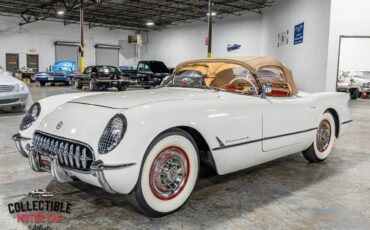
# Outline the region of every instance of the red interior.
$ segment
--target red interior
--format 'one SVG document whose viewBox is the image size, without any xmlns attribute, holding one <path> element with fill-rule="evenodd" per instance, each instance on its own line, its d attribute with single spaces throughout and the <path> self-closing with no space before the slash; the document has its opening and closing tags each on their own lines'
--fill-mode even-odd
<svg viewBox="0 0 370 230">
<path fill-rule="evenodd" d="M 277 97 L 284 97 L 289 96 L 289 92 L 285 90 L 273 89 L 271 93 L 268 94 L 268 96 Z M 243 87 L 239 87 L 232 84 L 227 84 L 222 87 L 225 90 L 233 92 L 243 91 Z"/>
</svg>

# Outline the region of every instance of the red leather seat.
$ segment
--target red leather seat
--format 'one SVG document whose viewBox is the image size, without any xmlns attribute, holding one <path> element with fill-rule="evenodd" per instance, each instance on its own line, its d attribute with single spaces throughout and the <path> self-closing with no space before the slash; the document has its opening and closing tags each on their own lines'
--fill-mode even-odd
<svg viewBox="0 0 370 230">
<path fill-rule="evenodd" d="M 231 84 L 227 84 L 223 86 L 222 89 L 229 91 L 234 92 L 242 91 L 243 89 L 243 87 L 239 87 L 235 85 Z"/>
<path fill-rule="evenodd" d="M 273 89 L 271 93 L 269 94 L 268 95 L 268 96 L 279 97 L 284 97 L 289 96 L 289 92 L 284 90 L 281 90 Z"/>
</svg>

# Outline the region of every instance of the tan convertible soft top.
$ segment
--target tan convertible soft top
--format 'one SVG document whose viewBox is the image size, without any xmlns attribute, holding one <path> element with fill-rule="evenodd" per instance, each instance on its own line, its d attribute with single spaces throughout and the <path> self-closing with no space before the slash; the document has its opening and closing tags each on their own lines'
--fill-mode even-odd
<svg viewBox="0 0 370 230">
<path fill-rule="evenodd" d="M 244 66 L 249 69 L 250 72 L 255 73 L 259 70 L 264 67 L 278 67 L 282 69 L 284 73 L 286 79 L 285 79 L 289 87 L 290 95 L 294 95 L 298 93 L 295 83 L 293 79 L 292 72 L 290 68 L 276 59 L 272 57 L 266 56 L 262 56 L 260 57 L 229 57 L 214 59 L 202 59 L 189 61 L 181 63 L 176 67 L 176 70 L 181 68 L 184 66 L 198 63 L 217 62 L 224 62 L 232 64 L 238 64 Z"/>
</svg>

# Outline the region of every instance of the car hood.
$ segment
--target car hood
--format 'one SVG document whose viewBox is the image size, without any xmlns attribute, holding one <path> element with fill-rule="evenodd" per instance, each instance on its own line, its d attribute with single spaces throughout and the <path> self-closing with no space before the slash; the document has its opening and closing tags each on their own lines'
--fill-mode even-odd
<svg viewBox="0 0 370 230">
<path fill-rule="evenodd" d="M 111 93 L 107 93 L 96 95 L 89 96 L 77 99 L 69 102 L 70 103 L 77 103 L 84 104 L 93 105 L 112 108 L 119 109 L 125 109 L 145 104 L 165 101 L 182 100 L 188 100 L 205 99 L 218 98 L 219 96 L 217 92 L 212 90 L 202 89 L 195 89 L 173 88 L 164 87 L 162 88 L 147 90 L 136 90 L 123 92 Z"/>
<path fill-rule="evenodd" d="M 11 75 L 11 73 L 4 71 L 2 72 L 0 72 L 0 84 L 5 85 L 13 85 L 19 83 L 21 83 L 21 81 L 15 78 Z"/>
</svg>

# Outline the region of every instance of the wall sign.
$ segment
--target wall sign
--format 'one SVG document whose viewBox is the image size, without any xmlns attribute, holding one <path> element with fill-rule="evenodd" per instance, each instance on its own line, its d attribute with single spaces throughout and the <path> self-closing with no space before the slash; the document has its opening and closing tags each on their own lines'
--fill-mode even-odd
<svg viewBox="0 0 370 230">
<path fill-rule="evenodd" d="M 304 33 L 304 22 L 301 23 L 297 25 L 295 25 L 294 40 L 294 45 L 295 45 L 303 43 Z"/>
<path fill-rule="evenodd" d="M 289 30 L 285 30 L 287 31 L 284 31 L 280 33 L 278 33 L 278 40 L 277 47 L 281 47 L 289 44 Z"/>
<path fill-rule="evenodd" d="M 240 44 L 228 44 L 227 46 L 227 50 L 228 52 L 239 49 L 241 46 Z"/>
</svg>

